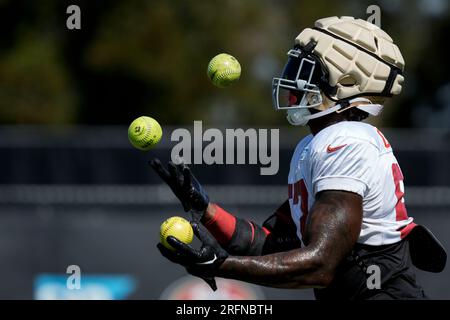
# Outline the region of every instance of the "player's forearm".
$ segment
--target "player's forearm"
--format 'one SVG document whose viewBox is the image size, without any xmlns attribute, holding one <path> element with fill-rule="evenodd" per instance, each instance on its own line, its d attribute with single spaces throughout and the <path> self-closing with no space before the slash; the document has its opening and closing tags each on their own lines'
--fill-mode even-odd
<svg viewBox="0 0 450 320">
<path fill-rule="evenodd" d="M 351 192 L 335 191 L 320 192 L 316 197 L 316 201 L 311 209 L 304 238 L 306 247 L 285 252 L 256 257 L 228 257 L 220 267 L 218 276 L 235 279 L 267 286 L 286 288 L 327 287 L 332 280 L 337 267 L 350 252 L 357 240 L 361 230 L 362 212 L 362 197 Z"/>
<path fill-rule="evenodd" d="M 220 268 L 218 276 L 252 283 L 265 286 L 280 288 L 319 288 L 328 286 L 333 277 L 334 270 L 321 257 L 317 250 L 307 248 L 303 248 L 281 253 L 277 253 L 265 256 L 249 257 L 241 257 L 231 256 L 227 258 Z"/>
</svg>

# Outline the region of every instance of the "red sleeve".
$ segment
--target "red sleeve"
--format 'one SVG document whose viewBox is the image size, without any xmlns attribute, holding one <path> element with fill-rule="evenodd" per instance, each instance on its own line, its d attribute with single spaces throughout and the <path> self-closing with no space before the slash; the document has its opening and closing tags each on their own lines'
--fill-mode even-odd
<svg viewBox="0 0 450 320">
<path fill-rule="evenodd" d="M 236 217 L 226 211 L 219 206 L 215 204 L 214 205 L 216 209 L 216 212 L 213 218 L 205 223 L 205 226 L 218 241 L 221 245 L 226 244 L 230 241 L 232 237 L 236 227 Z"/>
</svg>

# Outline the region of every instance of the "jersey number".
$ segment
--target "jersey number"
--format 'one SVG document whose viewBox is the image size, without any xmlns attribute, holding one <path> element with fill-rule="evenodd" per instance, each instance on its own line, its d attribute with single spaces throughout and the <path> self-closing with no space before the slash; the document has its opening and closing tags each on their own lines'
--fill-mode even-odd
<svg viewBox="0 0 450 320">
<path fill-rule="evenodd" d="M 395 207 L 396 213 L 396 219 L 397 221 L 406 220 L 408 217 L 405 205 L 404 194 L 404 185 L 403 180 L 404 178 L 399 166 L 396 162 L 392 164 L 392 169 L 395 187 L 395 194 L 397 199 L 397 203 Z"/>
<path fill-rule="evenodd" d="M 394 180 L 395 188 L 395 194 L 397 201 L 395 209 L 396 211 L 396 220 L 399 221 L 408 219 L 404 198 L 404 184 L 403 182 L 404 178 L 398 163 L 392 163 L 392 171 Z M 392 147 L 381 131 L 377 129 L 377 132 L 381 138 L 386 148 Z"/>
<path fill-rule="evenodd" d="M 293 204 L 298 204 L 300 198 L 301 202 L 300 206 L 302 214 L 300 221 L 300 230 L 303 235 L 304 231 L 308 214 L 308 192 L 305 184 L 303 179 L 302 179 L 297 182 L 293 184 L 289 184 L 289 198 L 293 200 Z"/>
</svg>

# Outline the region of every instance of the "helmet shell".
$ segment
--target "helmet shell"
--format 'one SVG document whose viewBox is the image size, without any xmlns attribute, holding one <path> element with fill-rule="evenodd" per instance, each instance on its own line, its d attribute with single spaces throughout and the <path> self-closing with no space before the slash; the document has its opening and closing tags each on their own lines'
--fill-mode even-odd
<svg viewBox="0 0 450 320">
<path fill-rule="evenodd" d="M 371 96 L 390 97 L 401 92 L 404 79 L 402 74 L 405 64 L 403 57 L 399 49 L 390 36 L 377 26 L 364 20 L 351 17 L 328 17 L 316 21 L 314 28 L 306 28 L 295 38 L 295 44 L 305 48 L 311 42 L 315 43 L 312 53 L 319 58 L 326 71 L 329 85 L 321 88 L 331 100 L 336 101 L 363 96 Z"/>
</svg>

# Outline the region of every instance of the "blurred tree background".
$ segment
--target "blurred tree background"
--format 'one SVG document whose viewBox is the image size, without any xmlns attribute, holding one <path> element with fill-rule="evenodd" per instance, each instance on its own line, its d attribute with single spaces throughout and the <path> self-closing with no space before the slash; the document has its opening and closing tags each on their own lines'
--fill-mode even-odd
<svg viewBox="0 0 450 320">
<path fill-rule="evenodd" d="M 286 124 L 283 113 L 275 113 L 271 106 L 271 78 L 280 73 L 286 59 L 286 53 L 298 33 L 319 18 L 336 15 L 348 15 L 367 19 L 366 7 L 371 4 L 380 5 L 382 27 L 392 36 L 402 51 L 406 61 L 406 80 L 403 94 L 390 102 L 382 118 L 384 126 L 417 127 L 450 127 L 450 70 L 445 43 L 450 25 L 450 6 L 448 0 L 343 0 L 339 1 L 319 0 L 310 1 L 240 0 L 205 1 L 181 0 L 134 0 L 130 1 L 104 0 L 69 1 L 55 0 L 0 0 L 0 124 L 70 124 L 127 125 L 133 118 L 144 114 L 154 116 L 163 124 L 191 124 L 194 119 L 204 120 L 207 125 L 245 125 L 268 126 Z M 226 89 L 215 89 L 206 77 L 206 69 L 209 59 L 221 52 L 231 53 L 240 61 L 243 71 L 241 81 L 236 85 Z M 66 7 L 75 3 L 81 7 L 81 30 L 66 29 Z"/>
</svg>

